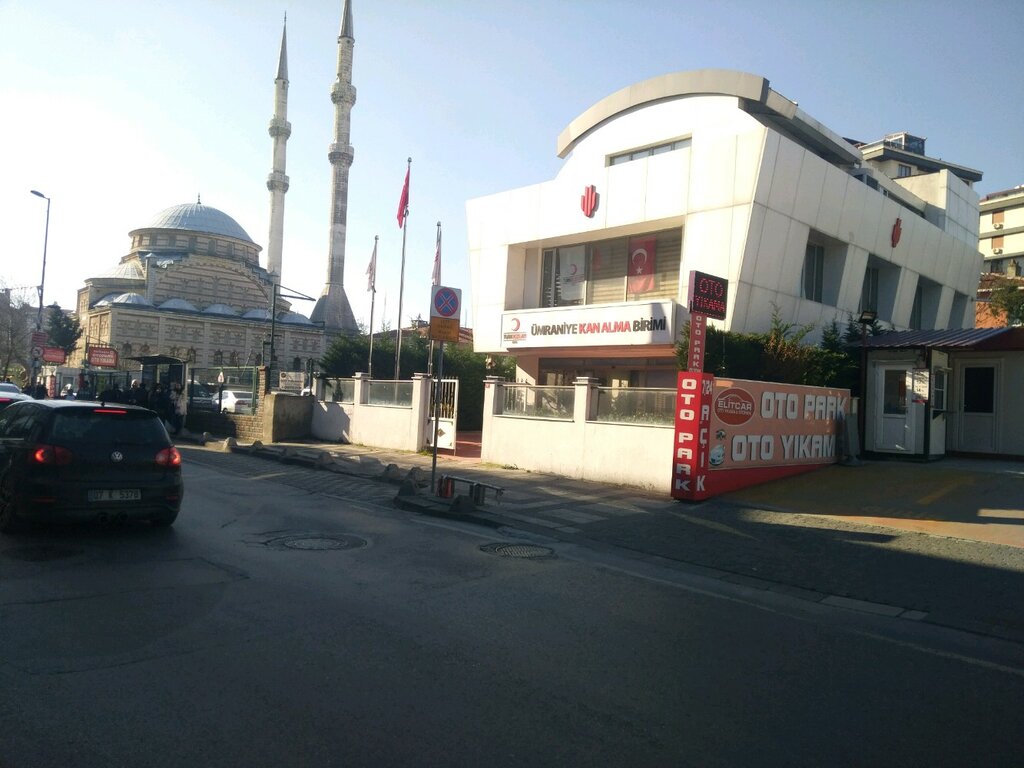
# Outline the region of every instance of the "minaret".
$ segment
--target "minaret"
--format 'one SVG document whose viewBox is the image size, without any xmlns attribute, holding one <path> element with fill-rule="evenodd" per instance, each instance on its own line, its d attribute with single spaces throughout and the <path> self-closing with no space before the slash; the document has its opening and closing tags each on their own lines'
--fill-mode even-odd
<svg viewBox="0 0 1024 768">
<path fill-rule="evenodd" d="M 291 126 L 287 119 L 287 96 L 288 84 L 286 38 L 286 14 L 285 16 L 280 52 L 278 72 L 275 81 L 275 91 L 274 114 L 269 124 L 268 131 L 273 140 L 273 158 L 272 171 L 267 180 L 267 184 L 271 197 L 270 224 L 267 253 L 267 268 L 274 283 L 281 283 L 284 212 L 285 194 L 288 190 L 289 180 L 285 173 L 286 165 L 286 144 L 291 132 Z"/>
<path fill-rule="evenodd" d="M 352 71 L 354 40 L 351 0 L 345 0 L 338 43 L 338 67 L 337 78 L 331 89 L 331 98 L 335 108 L 335 141 L 330 145 L 328 157 L 332 167 L 332 193 L 330 250 L 326 285 L 311 315 L 313 322 L 323 322 L 327 332 L 356 332 L 357 327 L 352 310 L 343 287 L 347 212 L 348 177 L 354 156 L 354 148 L 349 144 L 351 111 L 356 99 L 356 92 L 352 84 Z"/>
</svg>

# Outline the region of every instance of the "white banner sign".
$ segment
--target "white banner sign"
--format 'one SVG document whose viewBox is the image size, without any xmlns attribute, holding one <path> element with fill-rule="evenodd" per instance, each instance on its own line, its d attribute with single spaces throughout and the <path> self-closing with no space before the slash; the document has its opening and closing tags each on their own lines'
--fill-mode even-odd
<svg viewBox="0 0 1024 768">
<path fill-rule="evenodd" d="M 629 302 L 619 304 L 521 310 L 502 313 L 502 340 L 506 348 L 564 347 L 669 344 L 675 342 L 675 301 L 660 301 L 656 302 Z"/>
</svg>

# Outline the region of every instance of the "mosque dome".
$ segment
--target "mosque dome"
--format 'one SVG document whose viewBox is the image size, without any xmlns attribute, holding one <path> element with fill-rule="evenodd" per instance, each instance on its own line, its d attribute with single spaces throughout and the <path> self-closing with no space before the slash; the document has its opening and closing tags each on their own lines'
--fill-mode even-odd
<svg viewBox="0 0 1024 768">
<path fill-rule="evenodd" d="M 146 299 L 143 295 L 135 292 L 127 292 L 119 295 L 110 302 L 114 304 L 128 304 L 142 306 L 153 306 L 151 302 Z"/>
<path fill-rule="evenodd" d="M 217 209 L 197 202 L 193 204 L 185 204 L 173 206 L 162 211 L 148 224 L 140 229 L 166 229 L 191 231 L 228 237 L 249 242 L 254 242 L 241 226 L 232 217 Z"/>
<path fill-rule="evenodd" d="M 250 309 L 242 315 L 243 319 L 270 320 L 270 314 L 269 310 L 263 309 Z"/>
<path fill-rule="evenodd" d="M 279 322 L 303 324 L 304 325 L 312 325 L 312 321 L 307 317 L 299 313 L 293 312 L 286 312 L 279 315 L 278 320 Z"/>
<path fill-rule="evenodd" d="M 232 316 L 236 316 L 239 314 L 231 307 L 222 303 L 216 303 L 206 307 L 203 311 L 206 313 L 211 314 Z"/>
<path fill-rule="evenodd" d="M 194 312 L 198 311 L 194 305 L 187 301 L 181 298 L 171 298 L 160 304 L 158 308 L 162 310 L 170 310 L 189 311 Z"/>
</svg>

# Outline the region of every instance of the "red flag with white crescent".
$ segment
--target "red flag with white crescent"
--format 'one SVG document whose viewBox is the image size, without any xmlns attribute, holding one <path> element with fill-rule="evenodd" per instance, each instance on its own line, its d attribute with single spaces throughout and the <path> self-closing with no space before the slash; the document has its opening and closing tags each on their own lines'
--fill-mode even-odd
<svg viewBox="0 0 1024 768">
<path fill-rule="evenodd" d="M 657 241 L 655 237 L 634 238 L 629 241 L 629 254 L 627 270 L 627 293 L 633 294 L 654 291 L 655 257 Z"/>
<path fill-rule="evenodd" d="M 409 167 L 406 174 L 400 198 L 397 215 L 398 226 L 403 228 L 408 211 L 410 189 L 410 175 L 411 167 Z"/>
</svg>

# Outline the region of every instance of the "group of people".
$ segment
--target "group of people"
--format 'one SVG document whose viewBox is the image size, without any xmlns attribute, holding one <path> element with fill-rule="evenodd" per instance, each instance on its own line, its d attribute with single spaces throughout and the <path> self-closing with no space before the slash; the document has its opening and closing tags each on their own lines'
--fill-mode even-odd
<svg viewBox="0 0 1024 768">
<path fill-rule="evenodd" d="M 157 381 L 150 390 L 144 381 L 132 380 L 129 390 L 123 390 L 117 381 L 113 381 L 96 396 L 85 387 L 75 394 L 70 384 L 66 385 L 61 396 L 66 399 L 94 399 L 108 403 L 120 403 L 139 406 L 153 410 L 159 414 L 173 434 L 177 435 L 182 428 L 187 410 L 187 398 L 180 384 L 176 382 L 167 387 Z"/>
</svg>

